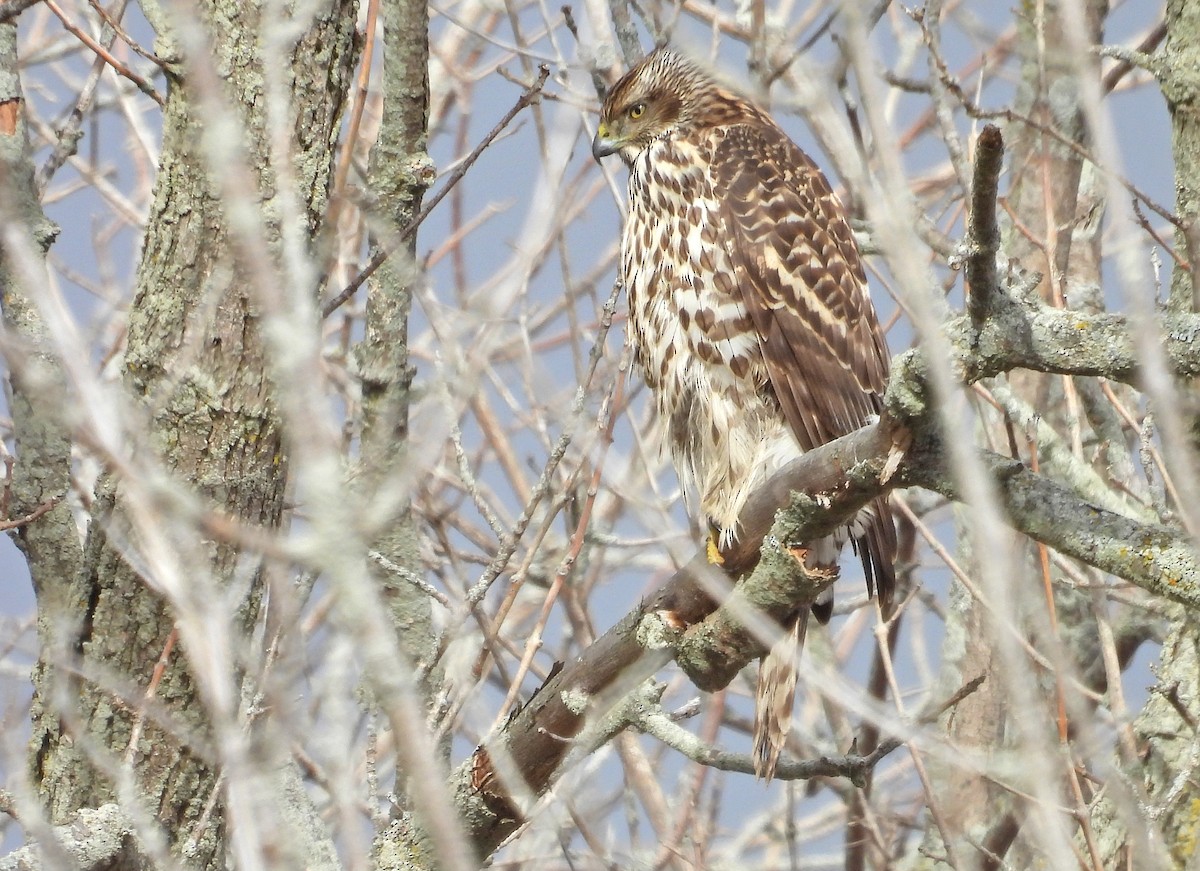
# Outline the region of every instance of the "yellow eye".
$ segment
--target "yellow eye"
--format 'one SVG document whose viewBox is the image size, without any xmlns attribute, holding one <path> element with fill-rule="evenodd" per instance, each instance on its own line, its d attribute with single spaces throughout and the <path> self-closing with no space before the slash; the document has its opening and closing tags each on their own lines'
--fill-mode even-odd
<svg viewBox="0 0 1200 871">
<path fill-rule="evenodd" d="M 646 108 L 645 104 L 640 102 L 633 105 L 628 111 L 628 117 L 631 119 L 636 120 L 644 115 Z"/>
</svg>

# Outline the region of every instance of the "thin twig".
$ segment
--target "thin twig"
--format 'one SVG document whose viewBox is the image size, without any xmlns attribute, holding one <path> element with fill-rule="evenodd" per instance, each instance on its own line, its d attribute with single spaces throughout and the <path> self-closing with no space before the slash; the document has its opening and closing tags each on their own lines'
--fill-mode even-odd
<svg viewBox="0 0 1200 871">
<path fill-rule="evenodd" d="M 942 811 L 941 798 L 928 772 L 920 751 L 915 742 L 910 740 L 906 744 L 917 776 L 925 795 L 926 806 L 934 825 L 941 833 L 946 851 L 946 863 L 956 869 L 963 867 L 957 857 L 951 834 L 951 829 Z M 896 675 L 890 647 L 887 641 L 891 626 L 885 623 L 878 623 L 875 628 L 877 639 L 876 648 L 898 713 L 902 720 L 907 719 L 907 711 Z M 951 698 L 965 697 L 961 690 Z M 980 680 L 973 685 L 972 691 L 981 684 Z"/>
<path fill-rule="evenodd" d="M 165 100 L 154 88 L 150 83 L 127 66 L 118 60 L 105 48 L 98 43 L 89 35 L 74 24 L 58 6 L 55 0 L 43 0 L 45 4 L 60 20 L 64 27 L 120 75 L 128 79 L 141 91 L 152 98 L 160 106 L 165 106 Z"/>
<path fill-rule="evenodd" d="M 379 0 L 370 0 L 367 11 L 364 45 L 357 86 L 344 145 L 336 170 L 331 200 L 336 203 L 341 201 L 344 191 L 358 137 L 369 88 L 375 40 L 375 33 L 378 14 Z"/>
<path fill-rule="evenodd" d="M 637 711 L 631 716 L 631 726 L 671 747 L 693 761 L 718 770 L 749 774 L 755 774 L 754 761 L 750 754 L 725 751 L 714 747 L 675 723 L 660 708 L 655 710 Z M 881 742 L 876 750 L 866 755 L 829 756 L 805 760 L 783 757 L 779 761 L 773 778 L 781 781 L 810 779 L 820 777 L 844 777 L 857 784 L 883 759 L 904 744 L 900 739 L 890 738 Z"/>
<path fill-rule="evenodd" d="M 1101 47 L 1109 49 L 1108 56 L 1117 58 L 1118 62 L 1102 79 L 1102 91 L 1106 94 L 1112 92 L 1123 78 L 1138 66 L 1134 59 L 1146 56 L 1153 52 L 1169 33 L 1165 19 L 1153 28 L 1136 48 L 1123 57 L 1118 57 L 1113 47 Z"/>
<path fill-rule="evenodd" d="M 1002 120 L 1009 123 L 1019 122 L 1036 131 L 1052 138 L 1079 157 L 1093 164 L 1123 187 L 1129 194 L 1145 203 L 1151 210 L 1180 230 L 1185 230 L 1185 222 L 1164 206 L 1160 204 L 1137 186 L 1125 176 L 1108 168 L 1082 144 L 1050 124 L 1043 123 L 1025 114 L 1011 109 L 987 110 L 964 98 L 964 109 L 970 117 L 980 120 Z"/>
<path fill-rule="evenodd" d="M 480 601 L 496 578 L 504 571 L 541 500 L 549 490 L 553 480 L 553 475 L 565 453 L 573 435 L 572 428 L 568 425 L 547 461 L 529 499 L 509 536 L 505 540 L 483 574 L 467 594 L 467 601 L 473 604 Z M 583 410 L 591 383 L 604 352 L 607 335 L 612 324 L 617 302 L 622 286 L 620 282 L 616 282 L 610 295 L 604 304 L 596 338 L 590 353 L 589 367 L 576 393 L 568 420 L 573 421 Z"/>
<path fill-rule="evenodd" d="M 129 740 L 126 749 L 124 762 L 128 765 L 132 765 L 145 724 L 147 703 L 153 700 L 166 669 L 172 652 L 178 640 L 178 628 L 174 626 L 168 636 L 153 669 L 151 678 L 143 696 L 142 703 L 137 707 L 131 727 Z"/>
<path fill-rule="evenodd" d="M 446 596 L 415 573 L 396 564 L 380 553 L 372 550 L 368 552 L 369 558 L 385 570 L 390 573 L 414 586 L 423 593 L 449 610 L 451 605 Z"/>
<path fill-rule="evenodd" d="M 555 573 L 554 579 L 543 603 L 537 624 L 527 640 L 523 656 L 504 703 L 499 710 L 493 729 L 497 729 L 504 721 L 515 700 L 533 657 L 540 648 L 543 631 L 553 606 L 582 551 L 598 491 L 605 460 L 613 440 L 613 430 L 617 416 L 613 411 L 614 407 L 619 406 L 625 379 L 619 375 L 611 391 L 602 404 L 597 422 L 602 434 L 600 454 L 596 461 L 588 488 L 587 497 L 582 509 L 567 552 L 561 561 Z"/>
<path fill-rule="evenodd" d="M 120 25 L 119 21 L 104 8 L 98 0 L 89 0 L 89 4 L 120 39 L 124 42 L 136 53 L 165 71 L 170 66 L 167 62 L 152 52 L 144 48 Z"/>
<path fill-rule="evenodd" d="M 46 514 L 56 506 L 61 500 L 62 496 L 56 496 L 49 499 L 40 504 L 31 512 L 21 517 L 13 519 L 7 519 L 0 522 L 0 531 L 5 531 L 18 528 L 30 524 Z"/>
</svg>

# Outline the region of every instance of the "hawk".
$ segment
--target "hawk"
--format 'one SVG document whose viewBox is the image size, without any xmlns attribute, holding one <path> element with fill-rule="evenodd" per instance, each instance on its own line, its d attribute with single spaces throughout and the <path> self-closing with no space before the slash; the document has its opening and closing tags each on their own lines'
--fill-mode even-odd
<svg viewBox="0 0 1200 871">
<path fill-rule="evenodd" d="M 858 429 L 881 412 L 889 358 L 846 212 L 821 171 L 762 109 L 717 82 L 697 64 L 662 47 L 635 66 L 606 93 L 592 150 L 596 160 L 617 153 L 629 167 L 629 211 L 622 238 L 620 272 L 629 296 L 629 338 L 638 367 L 654 397 L 670 453 L 685 489 L 699 494 L 699 506 L 722 548 L 736 538 L 740 513 L 751 493 L 797 455 Z M 798 657 L 810 608 L 793 613 L 761 664 L 756 699 L 754 758 L 757 775 L 771 779 L 790 727 Z M 869 592 L 877 593 L 885 615 L 893 602 L 896 535 L 888 504 L 882 497 L 867 506 L 838 534 L 806 545 L 805 570 L 836 578 L 840 549 L 850 539 L 862 560 Z M 832 615 L 832 586 L 810 609 L 822 623 Z M 709 552 L 720 562 L 714 539 Z"/>
</svg>

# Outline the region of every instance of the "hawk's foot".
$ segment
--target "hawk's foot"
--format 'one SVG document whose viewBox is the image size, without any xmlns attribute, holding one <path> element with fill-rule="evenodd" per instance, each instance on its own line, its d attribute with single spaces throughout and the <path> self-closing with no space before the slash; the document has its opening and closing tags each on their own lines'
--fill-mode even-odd
<svg viewBox="0 0 1200 871">
<path fill-rule="evenodd" d="M 799 565 L 801 569 L 807 577 L 818 581 L 837 580 L 840 574 L 840 566 L 836 561 L 826 564 L 818 562 L 814 551 L 806 546 L 788 546 L 786 549 L 788 553 Z"/>
<path fill-rule="evenodd" d="M 706 550 L 708 562 L 711 564 L 720 566 L 724 565 L 725 560 L 720 551 L 717 537 L 719 533 L 715 530 L 710 530 L 707 542 Z"/>
</svg>

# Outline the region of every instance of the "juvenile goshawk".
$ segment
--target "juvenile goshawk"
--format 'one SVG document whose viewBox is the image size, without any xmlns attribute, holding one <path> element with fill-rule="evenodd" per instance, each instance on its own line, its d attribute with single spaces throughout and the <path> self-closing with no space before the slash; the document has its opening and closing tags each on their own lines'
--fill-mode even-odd
<svg viewBox="0 0 1200 871">
<path fill-rule="evenodd" d="M 858 429 L 880 412 L 889 358 L 846 213 L 822 172 L 763 110 L 717 82 L 698 65 L 667 49 L 658 49 L 608 90 L 592 152 L 597 159 L 617 153 L 629 167 L 629 212 L 623 235 L 620 271 L 629 295 L 629 335 L 639 368 L 656 401 L 670 451 L 686 491 L 695 491 L 706 519 L 725 547 L 738 535 L 738 519 L 749 495 L 797 455 Z M 791 616 L 760 667 L 753 754 L 758 775 L 771 778 L 790 727 L 798 654 L 810 610 L 806 606 Z M 888 504 L 882 497 L 865 507 L 849 526 L 827 539 L 806 544 L 805 569 L 836 576 L 841 545 L 852 539 L 863 563 L 868 585 L 887 613 L 893 598 L 896 536 Z M 822 622 L 831 616 L 832 587 L 811 609 Z"/>
</svg>

